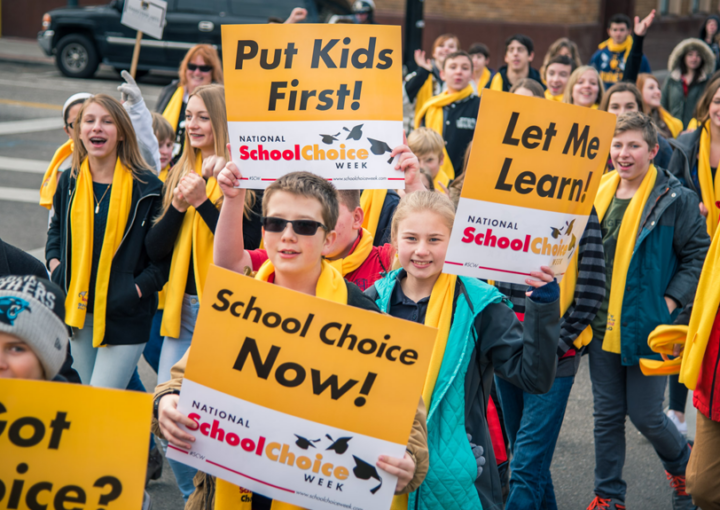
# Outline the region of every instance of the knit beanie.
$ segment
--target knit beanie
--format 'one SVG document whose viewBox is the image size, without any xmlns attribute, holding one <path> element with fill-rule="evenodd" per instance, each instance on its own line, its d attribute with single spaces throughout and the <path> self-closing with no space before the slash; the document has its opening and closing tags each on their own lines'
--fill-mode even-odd
<svg viewBox="0 0 720 510">
<path fill-rule="evenodd" d="M 31 348 L 43 367 L 45 378 L 50 381 L 58 374 L 66 358 L 68 339 L 68 331 L 64 323 L 65 313 L 65 295 L 60 287 L 48 280 L 32 276 L 8 276 L 0 278 L 0 332 L 7 333 L 20 338 Z"/>
</svg>

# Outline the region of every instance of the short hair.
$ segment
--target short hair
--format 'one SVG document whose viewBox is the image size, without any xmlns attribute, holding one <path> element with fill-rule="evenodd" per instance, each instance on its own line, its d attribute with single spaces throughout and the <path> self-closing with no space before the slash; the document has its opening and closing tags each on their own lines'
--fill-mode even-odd
<svg viewBox="0 0 720 510">
<path fill-rule="evenodd" d="M 352 212 L 358 207 L 360 207 L 361 190 L 339 190 L 337 191 L 339 203 L 343 204 L 348 210 Z"/>
<path fill-rule="evenodd" d="M 434 54 L 436 48 L 444 44 L 448 40 L 453 39 L 455 42 L 457 47 L 460 48 L 460 43 L 459 39 L 456 35 L 449 33 L 443 34 L 436 38 L 433 44 L 432 49 L 432 54 Z"/>
<path fill-rule="evenodd" d="M 509 46 L 513 41 L 516 41 L 522 45 L 527 49 L 528 53 L 534 53 L 534 44 L 531 38 L 525 35 L 521 34 L 516 34 L 509 37 L 505 42 L 505 50 L 506 54 Z"/>
<path fill-rule="evenodd" d="M 600 104 L 599 110 L 604 111 L 608 111 L 610 101 L 613 94 L 620 92 L 631 92 L 637 104 L 638 111 L 643 111 L 643 100 L 642 95 L 635 85 L 629 82 L 619 82 L 610 87 L 606 92 Z"/>
<path fill-rule="evenodd" d="M 629 16 L 619 13 L 612 16 L 608 21 L 607 28 L 609 29 L 612 24 L 625 24 L 629 30 L 634 26 Z"/>
<path fill-rule="evenodd" d="M 173 128 L 169 121 L 163 117 L 160 113 L 152 112 L 152 129 L 157 139 L 158 143 L 168 140 L 174 140 L 175 136 L 175 133 Z"/>
<path fill-rule="evenodd" d="M 267 217 L 269 201 L 276 192 L 283 191 L 294 195 L 316 199 L 321 204 L 322 210 L 321 214 L 324 224 L 330 232 L 335 229 L 339 215 L 338 196 L 336 189 L 326 180 L 312 173 L 303 171 L 288 173 L 278 179 L 268 186 L 264 193 L 262 204 L 262 214 Z"/>
<path fill-rule="evenodd" d="M 473 43 L 468 50 L 468 54 L 472 55 L 476 54 L 480 54 L 484 55 L 486 59 L 490 58 L 490 52 L 488 48 L 485 44 L 481 43 Z"/>
<path fill-rule="evenodd" d="M 455 216 L 455 207 L 452 201 L 444 194 L 431 191 L 417 191 L 415 192 L 406 194 L 400 201 L 397 207 L 391 223 L 391 235 L 392 243 L 396 245 L 398 236 L 399 224 L 405 219 L 414 213 L 420 212 L 428 210 L 439 215 L 449 230 L 452 231 L 453 224 Z"/>
<path fill-rule="evenodd" d="M 454 52 L 447 55 L 443 61 L 443 70 L 444 70 L 448 61 L 455 58 L 460 57 L 465 57 L 469 60 L 471 69 L 472 72 L 474 66 L 473 64 L 472 57 L 468 53 L 463 50 L 459 50 Z"/>
<path fill-rule="evenodd" d="M 445 147 L 444 141 L 441 135 L 432 129 L 425 127 L 421 127 L 411 132 L 407 139 L 408 146 L 416 156 L 421 156 L 429 154 L 442 154 Z"/>
<path fill-rule="evenodd" d="M 540 84 L 537 81 L 530 78 L 525 78 L 520 80 L 510 89 L 510 93 L 514 93 L 517 89 L 522 88 L 527 89 L 532 92 L 535 97 L 545 98 L 544 90 Z"/>
<path fill-rule="evenodd" d="M 627 112 L 619 116 L 617 120 L 613 137 L 628 131 L 640 131 L 644 140 L 648 145 L 648 147 L 651 151 L 658 143 L 658 137 L 657 130 L 654 123 L 651 118 L 643 113 L 639 112 Z"/>
<path fill-rule="evenodd" d="M 545 67 L 545 71 L 551 65 L 555 64 L 559 64 L 563 65 L 570 66 L 571 70 L 571 74 L 576 68 L 574 60 L 568 56 L 564 55 L 557 55 L 550 59 Z"/>
</svg>

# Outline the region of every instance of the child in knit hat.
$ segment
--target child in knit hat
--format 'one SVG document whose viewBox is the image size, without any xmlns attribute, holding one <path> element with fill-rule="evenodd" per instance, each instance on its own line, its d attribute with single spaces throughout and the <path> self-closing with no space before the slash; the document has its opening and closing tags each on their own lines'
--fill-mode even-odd
<svg viewBox="0 0 720 510">
<path fill-rule="evenodd" d="M 64 381 L 58 374 L 65 360 L 68 341 L 68 331 L 64 323 L 65 311 L 65 296 L 60 287 L 46 279 L 31 276 L 8 276 L 0 278 L 0 378 L 10 378 Z"/>
</svg>

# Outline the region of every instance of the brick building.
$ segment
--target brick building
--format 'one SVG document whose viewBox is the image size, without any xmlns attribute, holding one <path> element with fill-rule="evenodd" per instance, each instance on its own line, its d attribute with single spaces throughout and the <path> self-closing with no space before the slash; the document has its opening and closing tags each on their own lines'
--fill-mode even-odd
<svg viewBox="0 0 720 510">
<path fill-rule="evenodd" d="M 484 42 L 491 50 L 491 66 L 497 68 L 503 65 L 504 40 L 514 33 L 523 33 L 534 39 L 536 56 L 534 66 L 539 68 L 546 50 L 552 42 L 561 37 L 568 37 L 578 44 L 583 62 L 588 61 L 600 42 L 607 38 L 605 28 L 607 19 L 617 12 L 644 18 L 654 7 L 659 15 L 647 37 L 644 48 L 653 70 L 666 69 L 668 57 L 674 46 L 684 38 L 697 36 L 703 21 L 709 13 L 718 13 L 718 0 L 425 0 L 424 11 L 425 26 L 423 36 L 423 48 L 429 51 L 435 38 L 442 33 L 456 33 L 465 49 L 474 42 Z M 378 23 L 402 24 L 404 19 L 405 0 L 375 0 Z"/>
</svg>

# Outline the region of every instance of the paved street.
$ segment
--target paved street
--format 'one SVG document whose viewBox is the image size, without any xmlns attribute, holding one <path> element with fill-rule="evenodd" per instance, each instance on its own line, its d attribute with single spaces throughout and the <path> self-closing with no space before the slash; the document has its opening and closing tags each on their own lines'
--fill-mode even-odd
<svg viewBox="0 0 720 510">
<path fill-rule="evenodd" d="M 119 75 L 110 69 L 102 69 L 94 80 L 73 80 L 62 77 L 54 66 L 39 62 L 31 64 L 3 61 L 0 54 L 0 186 L 0 238 L 43 259 L 48 212 L 37 204 L 42 176 L 56 148 L 67 139 L 61 128 L 61 107 L 67 97 L 77 92 L 107 93 L 119 97 L 116 87 L 120 84 Z M 583 510 L 592 498 L 594 461 L 592 403 L 587 364 L 584 359 L 574 387 L 552 467 L 555 488 L 560 510 Z M 627 430 L 627 454 L 625 477 L 628 483 L 627 507 L 631 510 L 665 510 L 671 508 L 669 487 L 661 465 L 651 446 L 628 421 Z M 158 510 L 181 509 L 182 502 L 167 464 L 162 480 L 151 482 L 148 489 L 153 498 L 153 509 Z M 171 77 L 152 74 L 139 81 L 149 107 L 153 108 L 161 87 L 169 82 Z M 152 391 L 155 376 L 142 360 L 141 374 L 146 387 Z M 690 423 L 691 437 L 694 430 L 694 420 Z"/>
</svg>

